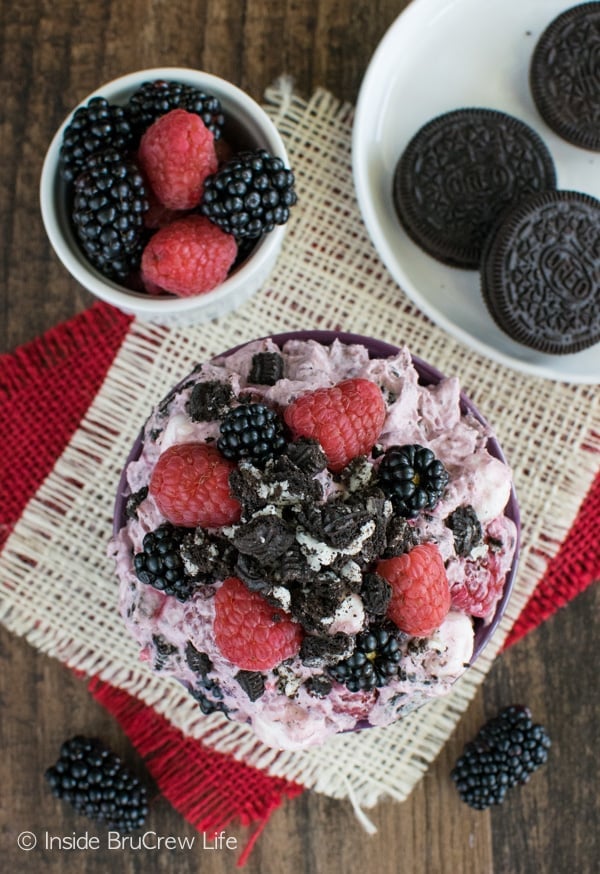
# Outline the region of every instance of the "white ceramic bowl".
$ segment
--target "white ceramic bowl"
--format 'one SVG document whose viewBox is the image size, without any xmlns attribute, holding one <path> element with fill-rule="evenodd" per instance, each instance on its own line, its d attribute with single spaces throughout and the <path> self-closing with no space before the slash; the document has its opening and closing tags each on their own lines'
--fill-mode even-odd
<svg viewBox="0 0 600 874">
<path fill-rule="evenodd" d="M 40 206 L 45 229 L 55 253 L 72 276 L 94 295 L 125 312 L 155 323 L 166 325 L 182 325 L 209 321 L 238 307 L 262 287 L 275 264 L 284 238 L 286 225 L 278 226 L 259 240 L 247 258 L 216 289 L 194 297 L 156 296 L 134 291 L 105 277 L 88 262 L 77 244 L 67 211 L 66 187 L 58 171 L 59 153 L 64 131 L 72 116 L 72 112 L 55 134 L 44 160 L 40 185 Z M 233 145 L 245 148 L 262 148 L 279 157 L 289 166 L 286 150 L 278 131 L 262 108 L 244 92 L 227 81 L 205 72 L 181 68 L 154 68 L 131 73 L 103 85 L 85 98 L 80 105 L 85 105 L 92 96 L 103 96 L 112 103 L 123 104 L 144 82 L 156 80 L 179 81 L 199 88 L 219 99 L 226 119 L 225 137 L 237 140 Z"/>
</svg>

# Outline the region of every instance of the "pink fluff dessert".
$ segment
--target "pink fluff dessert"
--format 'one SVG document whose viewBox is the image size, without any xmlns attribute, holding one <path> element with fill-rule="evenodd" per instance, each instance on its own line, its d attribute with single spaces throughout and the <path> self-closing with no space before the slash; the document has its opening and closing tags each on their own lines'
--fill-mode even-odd
<svg viewBox="0 0 600 874">
<path fill-rule="evenodd" d="M 119 490 L 111 549 L 120 583 L 120 611 L 129 632 L 140 645 L 140 655 L 156 671 L 177 678 L 197 700 L 204 714 L 220 711 L 230 719 L 249 724 L 260 741 L 278 749 L 297 749 L 321 743 L 335 733 L 390 724 L 430 699 L 445 695 L 482 649 L 501 616 L 514 578 L 518 548 L 518 514 L 511 472 L 489 428 L 461 392 L 457 378 L 444 378 L 407 351 L 353 335 L 311 332 L 257 340 L 199 366 L 154 408 L 124 469 Z"/>
</svg>

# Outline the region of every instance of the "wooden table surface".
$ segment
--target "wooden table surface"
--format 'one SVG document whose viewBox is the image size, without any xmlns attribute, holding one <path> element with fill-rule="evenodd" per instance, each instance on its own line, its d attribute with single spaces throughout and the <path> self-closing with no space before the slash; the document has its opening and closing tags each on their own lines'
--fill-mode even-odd
<svg viewBox="0 0 600 874">
<path fill-rule="evenodd" d="M 600 607 L 600 593 L 596 585 L 498 659 L 489 677 L 437 760 L 406 803 L 383 802 L 368 814 L 379 831 L 369 838 L 348 804 L 307 792 L 276 810 L 247 864 L 247 872 L 346 874 L 529 874 L 597 871 L 598 860 L 597 645 L 593 617 Z M 408 3 L 404 0 L 169 0 L 112 0 L 44 2 L 36 0 L 2 0 L 0 138 L 1 287 L 0 351 L 9 351 L 90 305 L 92 298 L 64 271 L 45 238 L 38 207 L 38 183 L 44 152 L 57 126 L 76 103 L 101 84 L 124 73 L 153 66 L 185 66 L 201 68 L 231 80 L 260 101 L 265 88 L 281 73 L 292 73 L 297 91 L 307 98 L 316 86 L 324 86 L 341 99 L 355 102 L 366 65 L 385 30 Z M 59 664 L 1 628 L 0 635 L 2 718 L 0 728 L 0 869 L 9 872 L 196 872 L 212 874 L 234 870 L 239 851 L 205 848 L 193 828 L 161 798 L 154 806 L 146 827 L 161 835 L 197 837 L 192 850 L 110 850 L 102 842 L 100 850 L 19 850 L 16 837 L 24 830 L 32 831 L 43 844 L 43 835 L 104 834 L 51 796 L 41 777 L 63 739 L 76 733 L 98 734 L 131 762 L 137 755 L 116 722 L 90 697 L 84 684 Z M 513 791 L 502 808 L 475 813 L 460 801 L 448 776 L 454 761 L 483 720 L 510 703 L 527 703 L 554 739 L 550 762 L 524 787 Z M 249 832 L 236 822 L 226 832 L 243 848 Z"/>
</svg>

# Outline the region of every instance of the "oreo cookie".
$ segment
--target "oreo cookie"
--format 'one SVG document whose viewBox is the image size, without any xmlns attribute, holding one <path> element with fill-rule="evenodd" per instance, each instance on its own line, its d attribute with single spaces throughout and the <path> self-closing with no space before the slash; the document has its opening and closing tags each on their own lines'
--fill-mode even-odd
<svg viewBox="0 0 600 874">
<path fill-rule="evenodd" d="M 466 108 L 452 111 L 435 118 L 423 126 L 411 140 L 399 160 L 394 174 L 393 197 L 398 217 L 409 236 L 426 252 L 448 265 L 476 269 L 479 265 L 485 239 L 502 212 L 510 205 L 528 194 L 557 187 L 555 167 L 548 149 L 538 134 L 522 121 L 503 112 L 484 108 Z"/>
<path fill-rule="evenodd" d="M 548 354 L 564 354 L 577 352 L 600 341 L 600 200 L 580 192 L 559 190 L 537 194 L 526 198 L 503 217 L 488 239 L 482 258 L 481 277 L 481 291 L 489 312 L 499 327 L 515 340 L 529 347 Z"/>
<path fill-rule="evenodd" d="M 542 118 L 554 132 L 570 143 L 588 150 L 600 151 L 600 2 L 590 2 L 568 9 L 553 20 L 538 39 L 530 64 L 529 79 L 533 100 Z"/>
</svg>

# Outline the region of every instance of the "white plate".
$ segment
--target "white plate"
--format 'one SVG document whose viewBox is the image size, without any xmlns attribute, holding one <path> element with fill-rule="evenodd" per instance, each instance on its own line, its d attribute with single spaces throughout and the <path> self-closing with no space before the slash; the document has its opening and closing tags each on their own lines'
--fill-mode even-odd
<svg viewBox="0 0 600 874">
<path fill-rule="evenodd" d="M 568 382 L 600 384 L 600 344 L 573 355 L 546 356 L 510 340 L 493 322 L 481 298 L 478 272 L 447 267 L 425 253 L 409 239 L 397 219 L 392 198 L 392 183 L 395 166 L 408 141 L 426 121 L 443 112 L 467 106 L 489 107 L 507 112 L 528 123 L 542 136 L 555 161 L 559 188 L 585 191 L 600 198 L 600 155 L 571 146 L 552 132 L 537 113 L 529 91 L 528 76 L 529 61 L 539 35 L 556 15 L 573 4 L 566 0 L 414 0 L 386 32 L 370 62 L 360 90 L 353 130 L 353 172 L 358 201 L 367 230 L 385 265 L 398 284 L 429 317 L 455 337 L 490 358 L 526 373 Z"/>
</svg>

